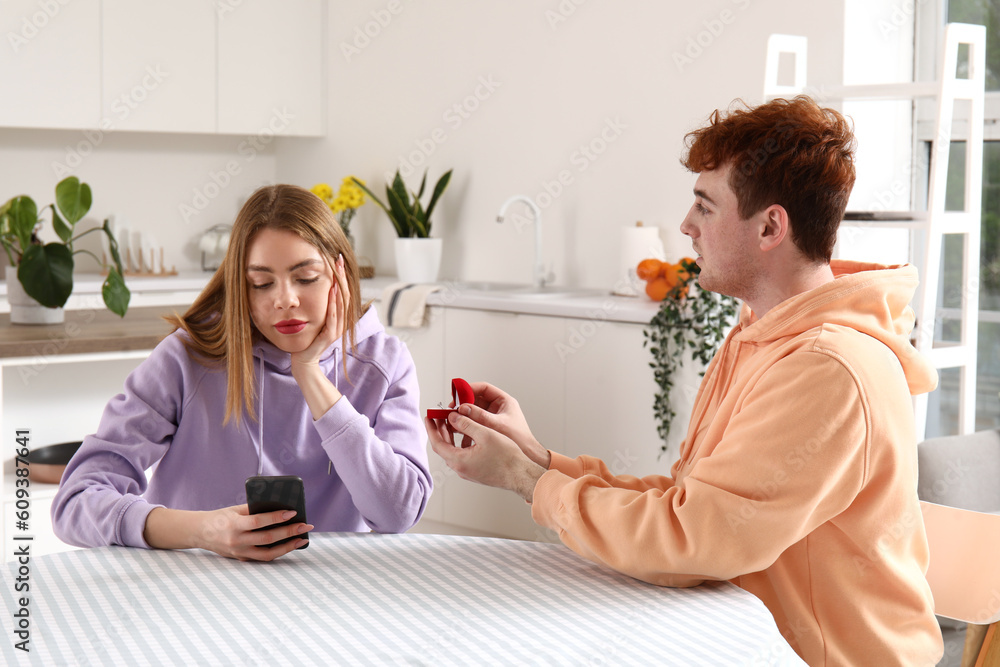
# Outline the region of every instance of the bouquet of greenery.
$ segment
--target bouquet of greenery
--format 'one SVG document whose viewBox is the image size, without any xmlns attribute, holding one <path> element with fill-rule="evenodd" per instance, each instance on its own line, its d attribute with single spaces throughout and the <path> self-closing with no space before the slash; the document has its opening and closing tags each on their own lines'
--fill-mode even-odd
<svg viewBox="0 0 1000 667">
<path fill-rule="evenodd" d="M 670 397 L 675 375 L 687 352 L 691 359 L 705 365 L 709 363 L 723 341 L 738 312 L 738 301 L 731 297 L 700 289 L 696 281 L 700 269 L 693 259 L 683 258 L 676 265 L 652 259 L 640 262 L 636 275 L 647 281 L 647 294 L 655 300 L 661 300 L 661 307 L 644 332 L 644 345 L 649 347 L 653 357 L 651 364 L 658 389 L 654 399 L 654 413 L 658 422 L 657 431 L 662 440 L 661 454 L 666 451 L 666 440 L 676 413 L 672 407 Z"/>
</svg>

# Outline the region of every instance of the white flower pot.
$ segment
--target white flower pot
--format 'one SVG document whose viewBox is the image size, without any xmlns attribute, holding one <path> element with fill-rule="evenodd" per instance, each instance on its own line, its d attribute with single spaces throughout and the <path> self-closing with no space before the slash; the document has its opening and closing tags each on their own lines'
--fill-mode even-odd
<svg viewBox="0 0 1000 667">
<path fill-rule="evenodd" d="M 400 281 L 414 283 L 432 283 L 437 281 L 440 267 L 442 252 L 442 238 L 395 238 L 395 253 L 397 274 Z"/>
<path fill-rule="evenodd" d="M 23 287 L 17 277 L 17 267 L 7 266 L 6 271 L 7 297 L 11 310 L 11 322 L 17 324 L 38 324 L 42 325 L 63 323 L 65 314 L 64 308 L 49 308 L 43 306 L 25 293 Z"/>
</svg>

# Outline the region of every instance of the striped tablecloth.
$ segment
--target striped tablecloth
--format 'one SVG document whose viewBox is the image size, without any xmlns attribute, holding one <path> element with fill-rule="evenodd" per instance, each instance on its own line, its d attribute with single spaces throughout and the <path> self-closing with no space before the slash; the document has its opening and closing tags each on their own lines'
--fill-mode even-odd
<svg viewBox="0 0 1000 667">
<path fill-rule="evenodd" d="M 269 563 L 238 562 L 203 551 L 155 551 L 110 547 L 53 554 L 31 561 L 29 574 L 29 654 L 15 649 L 14 615 L 24 594 L 16 592 L 17 563 L 4 568 L 1 595 L 5 606 L 1 655 L 3 664 L 74 665 L 584 665 L 802 665 L 780 635 L 768 611 L 756 598 L 728 583 L 714 583 L 687 590 L 651 586 L 582 560 L 562 545 L 460 536 L 314 533 L 310 547 Z"/>
</svg>

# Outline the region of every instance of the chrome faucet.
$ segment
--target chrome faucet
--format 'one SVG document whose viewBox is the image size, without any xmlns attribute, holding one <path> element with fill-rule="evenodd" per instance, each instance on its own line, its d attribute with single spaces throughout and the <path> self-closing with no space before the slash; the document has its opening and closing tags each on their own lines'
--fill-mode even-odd
<svg viewBox="0 0 1000 667">
<path fill-rule="evenodd" d="M 542 243 L 541 210 L 531 198 L 523 195 L 515 195 L 506 200 L 502 205 L 496 218 L 497 223 L 502 223 L 508 206 L 514 202 L 521 201 L 531 209 L 535 228 L 535 259 L 533 273 L 533 283 L 536 288 L 542 288 L 551 277 L 547 276 L 542 261 Z"/>
</svg>

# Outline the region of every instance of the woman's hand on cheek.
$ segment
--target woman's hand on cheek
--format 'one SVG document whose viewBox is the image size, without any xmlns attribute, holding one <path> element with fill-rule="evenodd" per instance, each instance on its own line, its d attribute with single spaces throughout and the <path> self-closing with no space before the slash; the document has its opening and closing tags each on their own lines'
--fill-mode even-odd
<svg viewBox="0 0 1000 667">
<path fill-rule="evenodd" d="M 317 363 L 323 352 L 344 334 L 345 307 L 346 279 L 344 273 L 342 256 L 333 266 L 333 282 L 328 297 L 327 309 L 324 325 L 307 349 L 291 354 L 293 364 L 308 364 Z"/>
</svg>

